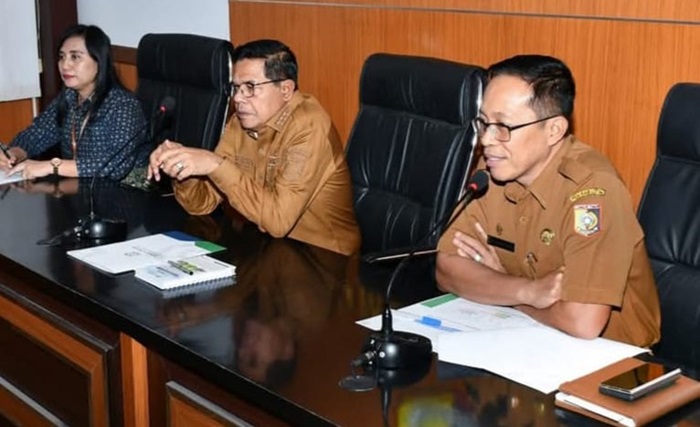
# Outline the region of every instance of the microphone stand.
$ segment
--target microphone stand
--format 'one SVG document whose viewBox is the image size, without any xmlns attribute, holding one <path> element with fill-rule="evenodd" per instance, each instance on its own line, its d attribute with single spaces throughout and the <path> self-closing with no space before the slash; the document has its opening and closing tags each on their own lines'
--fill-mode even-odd
<svg viewBox="0 0 700 427">
<path fill-rule="evenodd" d="M 79 239 L 84 237 L 92 239 L 117 240 L 122 239 L 126 236 L 127 226 L 126 221 L 117 219 L 102 218 L 96 215 L 94 207 L 94 188 L 97 175 L 93 175 L 89 191 L 89 204 L 90 210 L 88 216 L 79 220 L 78 225 L 80 231 L 74 235 Z M 173 110 L 175 105 L 175 99 L 170 96 L 165 96 L 149 121 L 129 140 L 104 163 L 103 168 L 108 165 L 121 151 L 125 147 L 127 146 L 129 141 L 136 138 L 142 133 L 149 129 L 151 133 L 155 132 L 154 125 L 157 119 L 162 118 Z M 142 143 L 148 142 L 150 138 L 147 138 L 136 146 L 140 147 Z"/>
<path fill-rule="evenodd" d="M 432 346 L 430 340 L 422 335 L 406 332 L 393 330 L 393 321 L 390 304 L 391 292 L 399 274 L 414 257 L 417 250 L 423 250 L 422 243 L 442 227 L 448 228 L 463 211 L 476 193 L 482 192 L 487 188 L 489 177 L 485 171 L 481 170 L 476 172 L 470 181 L 464 194 L 457 202 L 459 209 L 455 212 L 445 216 L 433 226 L 418 244 L 414 245 L 393 271 L 386 289 L 382 317 L 382 326 L 380 331 L 371 333 L 362 350 L 363 354 L 352 363 L 358 364 L 367 363 L 381 369 L 397 369 L 419 365 L 430 359 L 432 352 Z"/>
<path fill-rule="evenodd" d="M 65 238 L 73 238 L 79 240 L 85 238 L 92 239 L 96 242 L 121 240 L 125 238 L 127 233 L 127 224 L 125 220 L 119 219 L 102 218 L 96 214 L 94 202 L 94 190 L 97 174 L 93 174 L 89 188 L 89 214 L 85 217 L 78 219 L 77 225 L 51 238 L 39 241 L 38 244 L 53 245 L 62 244 Z M 153 133 L 153 125 L 156 119 L 164 116 L 172 111 L 175 106 L 174 97 L 166 96 L 148 121 L 107 159 L 100 168 L 106 176 L 114 167 L 104 170 L 128 144 L 137 138 L 149 128 Z M 149 138 L 136 145 L 136 149 L 149 140 Z"/>
</svg>

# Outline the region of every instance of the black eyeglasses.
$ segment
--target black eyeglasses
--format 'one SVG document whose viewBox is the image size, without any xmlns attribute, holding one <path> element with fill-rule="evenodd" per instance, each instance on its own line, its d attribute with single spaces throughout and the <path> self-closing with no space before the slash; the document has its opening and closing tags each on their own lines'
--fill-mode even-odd
<svg viewBox="0 0 700 427">
<path fill-rule="evenodd" d="M 232 95 L 234 96 L 240 91 L 241 95 L 247 98 L 252 98 L 255 94 L 255 88 L 262 85 L 273 83 L 281 82 L 287 79 L 276 79 L 257 83 L 251 82 L 250 81 L 239 84 L 233 84 L 232 87 L 233 91 Z"/>
<path fill-rule="evenodd" d="M 522 124 L 511 126 L 498 122 L 486 122 L 483 118 L 479 117 L 472 120 L 472 124 L 476 131 L 478 136 L 481 137 L 487 132 L 495 139 L 500 142 L 506 142 L 510 141 L 512 132 L 516 130 L 551 119 L 558 116 L 560 114 L 557 114 Z"/>
</svg>

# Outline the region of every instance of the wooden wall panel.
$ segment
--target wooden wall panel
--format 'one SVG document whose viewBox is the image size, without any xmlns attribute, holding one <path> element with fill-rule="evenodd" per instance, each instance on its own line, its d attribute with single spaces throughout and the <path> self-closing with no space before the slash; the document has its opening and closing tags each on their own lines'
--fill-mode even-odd
<svg viewBox="0 0 700 427">
<path fill-rule="evenodd" d="M 31 99 L 25 99 L 23 100 L 0 102 L 0 142 L 9 143 L 18 132 L 22 130 L 30 124 L 32 120 L 32 103 Z"/>
<path fill-rule="evenodd" d="M 360 7 L 404 8 L 458 12 L 484 12 L 504 14 L 523 14 L 539 16 L 578 17 L 589 17 L 679 22 L 700 22 L 700 4 L 695 0 L 665 0 L 661 2 L 657 0 L 566 0 L 424 0 L 339 0 L 331 2 L 327 0 L 305 0 L 304 3 L 342 5 L 348 7 Z M 281 3 L 294 3 L 294 0 L 288 0 Z M 263 2 L 273 2 L 268 0 L 255 0 Z"/>
<path fill-rule="evenodd" d="M 256 38 L 276 38 L 288 43 L 299 57 L 301 90 L 315 94 L 330 113 L 343 137 L 348 135 L 358 107 L 358 82 L 362 63 L 369 54 L 380 51 L 429 56 L 486 66 L 498 60 L 518 53 L 538 53 L 554 55 L 566 61 L 574 73 L 578 89 L 575 117 L 577 135 L 609 156 L 630 188 L 635 204 L 639 202 L 645 180 L 654 158 L 656 126 L 661 105 L 669 88 L 677 81 L 700 81 L 700 26 L 692 23 L 671 23 L 645 21 L 449 11 L 315 4 L 250 2 L 231 0 L 230 5 L 231 40 L 236 45 Z M 663 10 L 643 1 L 644 7 L 624 5 L 631 2 L 585 2 L 607 13 L 652 16 L 671 13 L 669 19 L 691 12 L 698 18 L 696 2 L 677 1 Z M 531 7 L 552 8 L 555 3 L 545 0 L 522 1 Z M 561 5 L 559 12 L 571 12 L 578 4 L 582 9 L 584 2 L 573 1 L 568 9 Z M 470 1 L 478 6 L 487 2 Z M 447 4 L 448 0 L 440 0 L 438 4 Z"/>
<path fill-rule="evenodd" d="M 137 86 L 138 80 L 136 66 L 131 64 L 121 63 L 117 63 L 115 64 L 117 71 L 117 73 L 123 85 L 130 90 L 135 91 Z"/>
</svg>

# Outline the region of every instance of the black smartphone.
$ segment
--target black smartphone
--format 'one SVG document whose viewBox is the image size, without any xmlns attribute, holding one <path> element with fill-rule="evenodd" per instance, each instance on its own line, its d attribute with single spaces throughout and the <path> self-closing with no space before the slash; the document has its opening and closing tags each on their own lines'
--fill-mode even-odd
<svg viewBox="0 0 700 427">
<path fill-rule="evenodd" d="M 680 368 L 670 368 L 658 363 L 651 362 L 647 362 L 639 366 L 612 377 L 602 382 L 599 386 L 599 390 L 601 393 L 629 401 L 635 400 L 654 391 L 668 386 L 674 383 L 681 373 Z"/>
</svg>

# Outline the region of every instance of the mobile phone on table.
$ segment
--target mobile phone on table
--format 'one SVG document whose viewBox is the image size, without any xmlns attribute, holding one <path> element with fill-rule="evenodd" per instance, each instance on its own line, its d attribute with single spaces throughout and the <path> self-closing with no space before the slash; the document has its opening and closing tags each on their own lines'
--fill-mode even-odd
<svg viewBox="0 0 700 427">
<path fill-rule="evenodd" d="M 604 394 L 629 401 L 633 401 L 654 391 L 672 385 L 681 374 L 681 368 L 671 368 L 659 363 L 647 362 L 639 366 L 614 376 L 601 382 L 599 386 L 599 391 Z"/>
</svg>

